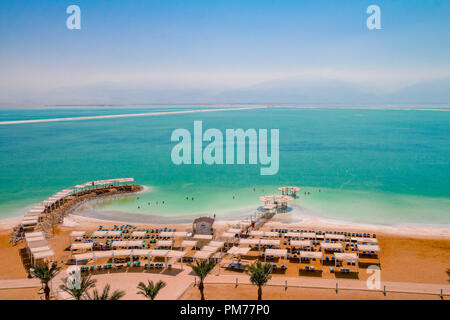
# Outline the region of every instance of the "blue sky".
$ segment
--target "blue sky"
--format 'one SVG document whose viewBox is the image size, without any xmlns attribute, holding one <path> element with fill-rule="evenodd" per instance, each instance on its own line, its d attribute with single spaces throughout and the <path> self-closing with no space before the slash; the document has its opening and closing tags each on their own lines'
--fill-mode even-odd
<svg viewBox="0 0 450 320">
<path fill-rule="evenodd" d="M 315 0 L 209 0 L 175 1 L 171 0 L 139 1 L 96 0 L 80 1 L 49 0 L 44 1 L 7 0 L 0 3 L 0 91 L 14 99 L 14 94 L 44 93 L 63 87 L 83 86 L 106 83 L 146 86 L 156 90 L 180 88 L 207 88 L 215 90 L 245 87 L 276 79 L 307 76 L 333 78 L 359 83 L 376 91 L 400 88 L 417 82 L 450 76 L 450 1 L 400 0 L 395 1 Z M 82 15 L 82 30 L 67 30 L 66 25 L 66 7 L 72 4 L 80 5 Z M 366 27 L 366 9 L 372 3 L 381 7 L 382 30 L 369 31 Z"/>
</svg>

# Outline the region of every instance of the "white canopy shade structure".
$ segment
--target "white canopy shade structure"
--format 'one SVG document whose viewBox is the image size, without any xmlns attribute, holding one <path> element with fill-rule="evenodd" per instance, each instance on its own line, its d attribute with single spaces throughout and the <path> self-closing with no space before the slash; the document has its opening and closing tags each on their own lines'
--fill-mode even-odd
<svg viewBox="0 0 450 320">
<path fill-rule="evenodd" d="M 131 240 L 125 241 L 127 240 L 122 241 L 114 241 L 112 242 L 112 246 L 113 248 L 117 248 L 121 247 L 125 248 L 142 247 L 143 243 L 143 241 L 141 240 Z"/>
<path fill-rule="evenodd" d="M 91 242 L 87 243 L 75 243 L 70 246 L 71 256 L 72 256 L 74 250 L 93 250 L 93 243 Z"/>
<path fill-rule="evenodd" d="M 53 250 L 49 249 L 51 250 L 37 252 L 33 254 L 32 253 L 34 264 L 35 264 L 37 260 L 52 258 L 56 258 L 56 256 Z"/>
<path fill-rule="evenodd" d="M 151 256 L 160 257 L 166 257 L 168 253 L 170 250 L 163 249 L 159 249 L 157 250 L 151 250 L 150 254 Z"/>
<path fill-rule="evenodd" d="M 197 245 L 197 241 L 193 240 L 183 240 L 180 245 L 180 247 L 184 248 L 191 247 L 195 247 Z"/>
<path fill-rule="evenodd" d="M 25 239 L 28 239 L 38 237 L 44 237 L 44 233 L 40 231 L 36 231 L 38 232 L 33 232 L 25 233 Z"/>
<path fill-rule="evenodd" d="M 321 252 L 302 251 L 301 251 L 300 250 L 299 257 L 299 262 L 300 264 L 299 269 L 301 269 L 302 258 L 303 259 L 320 259 L 321 269 L 322 271 L 323 269 L 323 253 Z"/>
<path fill-rule="evenodd" d="M 334 253 L 335 259 L 335 267 L 337 267 L 337 261 L 356 261 L 357 272 L 359 272 L 359 264 L 358 262 L 359 258 L 357 254 L 355 253 Z"/>
<path fill-rule="evenodd" d="M 34 208 L 30 210 L 29 209 L 28 213 L 36 213 L 40 214 L 44 212 L 45 209 L 38 208 Z"/>
<path fill-rule="evenodd" d="M 376 253 L 380 252 L 380 247 L 377 245 L 364 245 L 358 244 L 357 247 L 358 251 L 361 252 L 376 252 Z"/>
<path fill-rule="evenodd" d="M 41 240 L 35 241 L 27 242 L 27 248 L 33 248 L 40 247 L 48 245 L 48 244 L 47 240 L 43 239 L 39 239 Z"/>
<path fill-rule="evenodd" d="M 209 260 L 209 259 L 214 252 L 210 251 L 201 251 L 203 250 L 195 252 L 195 253 L 193 257 L 195 259 L 202 259 Z"/>
<path fill-rule="evenodd" d="M 250 231 L 249 234 L 250 236 L 259 237 L 263 237 L 265 232 L 261 230 L 252 230 L 254 231 Z"/>
<path fill-rule="evenodd" d="M 28 247 L 31 243 L 36 242 L 46 241 L 46 238 L 43 236 L 39 236 L 41 237 L 35 237 L 27 238 L 25 239 L 26 241 Z"/>
<path fill-rule="evenodd" d="M 51 250 L 51 249 L 48 244 L 45 244 L 41 246 L 28 248 L 29 252 L 32 254 L 39 253 L 37 252 L 47 251 Z"/>
<path fill-rule="evenodd" d="M 134 231 L 131 233 L 131 237 L 145 237 L 146 235 L 146 231 Z"/>
<path fill-rule="evenodd" d="M 210 241 L 208 244 L 208 245 L 213 247 L 222 248 L 224 246 L 225 242 L 223 241 L 213 240 L 215 241 Z"/>
<path fill-rule="evenodd" d="M 267 237 L 279 237 L 279 233 L 278 232 L 266 231 L 265 230 L 264 236 Z"/>
<path fill-rule="evenodd" d="M 108 254 L 110 253 L 114 257 L 127 256 L 131 256 L 133 250 L 131 249 L 117 249 L 119 250 L 102 251 L 94 252 L 96 256 L 97 257 L 98 257 L 97 254 L 99 253 Z"/>
<path fill-rule="evenodd" d="M 346 239 L 345 235 L 337 234 L 325 234 L 325 239 L 334 240 L 342 241 L 346 240 Z"/>
<path fill-rule="evenodd" d="M 133 257 L 140 256 L 146 256 L 150 261 L 150 257 L 164 257 L 167 266 L 167 258 L 178 258 L 182 257 L 187 253 L 184 251 L 160 250 L 144 249 L 122 249 L 120 250 L 97 251 L 81 254 L 77 254 L 73 256 L 73 257 L 78 265 L 78 261 L 88 261 L 93 259 L 96 262 L 97 259 L 102 258 L 126 257 L 130 257 L 133 262 Z"/>
<path fill-rule="evenodd" d="M 266 249 L 264 253 L 265 253 L 264 258 L 266 262 L 266 260 L 267 256 L 271 256 L 286 257 L 287 255 L 287 250 L 285 249 Z"/>
<path fill-rule="evenodd" d="M 172 250 L 167 253 L 166 258 L 171 258 L 180 259 L 180 263 L 181 269 L 183 269 L 182 258 L 188 253 L 185 251 L 174 251 Z"/>
<path fill-rule="evenodd" d="M 228 254 L 235 255 L 247 255 L 250 250 L 250 248 L 248 247 L 237 247 L 235 246 L 231 248 L 227 251 Z"/>
<path fill-rule="evenodd" d="M 180 251 L 172 250 L 168 252 L 166 256 L 170 258 L 177 258 L 179 259 L 184 257 L 187 253 L 186 251 Z"/>
<path fill-rule="evenodd" d="M 243 238 L 239 239 L 239 245 L 258 245 L 258 247 L 260 243 L 260 239 L 250 238 Z"/>
<path fill-rule="evenodd" d="M 291 246 L 296 247 L 303 248 L 307 247 L 311 247 L 312 245 L 311 240 L 291 240 L 290 243 Z"/>
<path fill-rule="evenodd" d="M 378 242 L 377 238 L 366 238 L 356 237 L 352 237 L 351 240 L 353 242 L 357 242 L 359 244 L 365 244 L 363 243 L 372 244 L 377 244 Z"/>
<path fill-rule="evenodd" d="M 219 250 L 219 247 L 217 247 L 206 245 L 205 247 L 204 245 L 201 249 L 201 251 L 205 251 L 216 252 Z"/>
<path fill-rule="evenodd" d="M 261 239 L 260 241 L 260 245 L 280 245 L 280 241 L 278 238 L 277 240 L 273 239 Z"/>
<path fill-rule="evenodd" d="M 241 233 L 241 229 L 233 228 L 231 228 L 227 230 L 227 233 L 239 234 Z"/>
<path fill-rule="evenodd" d="M 294 198 L 290 196 L 286 195 L 279 196 L 275 198 L 275 200 L 282 203 L 286 203 L 294 200 Z"/>
<path fill-rule="evenodd" d="M 27 216 L 27 215 L 23 217 L 22 221 L 34 221 L 38 222 L 39 220 L 39 216 Z"/>
<path fill-rule="evenodd" d="M 251 236 L 260 237 L 279 237 L 279 233 L 278 232 L 266 231 L 258 230 L 254 230 L 256 231 L 252 231 L 248 234 Z"/>
<path fill-rule="evenodd" d="M 51 250 L 47 242 L 43 242 L 38 245 L 26 248 L 28 249 L 29 258 L 30 256 L 31 260 L 32 265 L 33 263 L 34 254 L 36 254 L 40 252 L 49 251 Z"/>
<path fill-rule="evenodd" d="M 326 250 L 339 251 L 343 251 L 343 247 L 341 243 L 334 243 L 320 242 L 322 243 L 320 245 L 322 249 Z"/>
<path fill-rule="evenodd" d="M 315 259 L 321 259 L 323 258 L 323 254 L 322 252 L 306 251 L 300 251 L 300 258 Z"/>
<path fill-rule="evenodd" d="M 224 233 L 220 236 L 220 238 L 229 239 L 235 238 L 235 234 L 233 233 L 226 232 Z"/>
<path fill-rule="evenodd" d="M 79 238 L 84 236 L 86 232 L 84 231 L 72 231 L 69 235 L 69 242 L 70 244 L 72 242 L 72 238 Z"/>
<path fill-rule="evenodd" d="M 88 252 L 90 253 L 76 254 L 72 257 L 75 259 L 76 263 L 77 265 L 79 261 L 88 261 L 94 259 L 94 256 L 95 258 L 94 252 Z"/>
<path fill-rule="evenodd" d="M 40 217 L 41 213 L 37 212 L 32 212 L 30 211 L 26 213 L 24 217 Z"/>
<path fill-rule="evenodd" d="M 69 235 L 69 237 L 73 238 L 71 237 L 79 238 L 77 237 L 82 237 L 87 233 L 84 231 L 72 231 Z"/>
<path fill-rule="evenodd" d="M 97 237 L 116 237 L 121 235 L 121 232 L 119 231 L 109 231 L 103 230 L 105 231 L 97 231 L 93 232 L 92 236 Z"/>
<path fill-rule="evenodd" d="M 55 201 L 47 199 L 48 200 L 44 200 L 42 203 L 47 207 L 48 207 L 54 204 L 55 202 Z"/>
<path fill-rule="evenodd" d="M 234 246 L 230 248 L 227 252 L 229 254 L 233 254 L 239 250 L 239 247 Z"/>
<path fill-rule="evenodd" d="M 314 232 L 302 232 L 301 235 L 301 239 L 316 239 L 316 233 Z"/>
<path fill-rule="evenodd" d="M 162 237 L 182 238 L 184 238 L 191 237 L 193 233 L 181 231 L 169 231 L 171 232 L 166 231 L 165 232 L 161 232 L 158 234 Z"/>
<path fill-rule="evenodd" d="M 149 254 L 148 255 L 149 260 L 150 260 L 150 256 L 161 257 L 163 257 L 165 262 L 166 268 L 167 266 L 167 259 L 170 252 L 172 252 L 172 250 L 163 250 L 157 249 L 159 250 L 150 250 Z M 181 251 L 176 251 L 179 252 Z"/>
<path fill-rule="evenodd" d="M 199 234 L 195 234 L 193 237 L 193 239 L 198 240 L 211 240 L 213 239 L 213 235 L 207 235 Z"/>
<path fill-rule="evenodd" d="M 272 203 L 267 203 L 269 204 L 265 204 L 263 207 L 263 209 L 268 210 L 272 210 L 276 208 L 277 206 L 276 204 Z"/>
<path fill-rule="evenodd" d="M 377 245 L 372 245 L 364 244 L 366 245 L 358 244 L 357 247 L 358 252 L 361 253 L 368 252 L 376 254 L 378 259 L 378 264 L 382 263 L 381 262 L 381 250 L 379 246 Z"/>
<path fill-rule="evenodd" d="M 261 202 L 262 200 L 265 204 L 269 204 L 272 201 L 274 200 L 274 195 L 263 195 L 265 196 L 261 196 L 258 198 Z"/>
<path fill-rule="evenodd" d="M 291 186 L 282 186 L 284 187 L 279 187 L 278 190 L 282 191 L 282 194 L 290 194 L 288 193 L 294 194 L 301 189 L 299 188 L 301 187 Z"/>
<path fill-rule="evenodd" d="M 173 245 L 173 240 L 159 240 L 156 242 L 156 246 L 159 247 L 172 247 Z"/>
<path fill-rule="evenodd" d="M 33 219 L 35 220 L 22 220 L 22 223 L 21 223 L 24 228 L 30 228 L 35 227 L 38 223 L 38 219 Z"/>
<path fill-rule="evenodd" d="M 301 233 L 299 232 L 287 232 L 286 235 L 287 238 L 292 238 L 296 237 L 300 238 L 301 237 Z"/>
<path fill-rule="evenodd" d="M 76 250 L 88 249 L 92 250 L 93 248 L 93 243 L 91 242 L 87 242 L 89 243 L 75 243 L 71 245 L 70 249 L 71 251 Z"/>
</svg>

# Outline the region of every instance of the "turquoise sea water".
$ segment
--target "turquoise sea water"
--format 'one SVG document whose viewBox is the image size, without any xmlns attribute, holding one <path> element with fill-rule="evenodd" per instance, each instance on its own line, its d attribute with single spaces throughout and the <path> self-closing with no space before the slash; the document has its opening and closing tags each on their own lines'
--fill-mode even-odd
<svg viewBox="0 0 450 320">
<path fill-rule="evenodd" d="M 256 209 L 260 204 L 257 196 L 277 192 L 276 187 L 283 185 L 298 185 L 303 189 L 294 205 L 310 209 L 322 217 L 358 222 L 392 224 L 403 223 L 450 225 L 450 113 L 437 111 L 278 109 L 271 109 L 164 115 L 158 116 L 10 125 L 0 126 L 0 219 L 23 213 L 27 208 L 60 190 L 86 181 L 119 177 L 134 177 L 137 183 L 151 187 L 152 192 L 116 200 L 106 200 L 93 204 L 89 209 L 99 213 L 113 211 L 125 217 L 129 214 L 139 214 L 175 217 L 215 213 L 223 220 L 239 211 Z M 223 131 L 227 128 L 278 128 L 280 132 L 280 169 L 276 176 L 260 176 L 260 165 L 208 165 L 175 166 L 171 161 L 171 149 L 175 144 L 170 141 L 172 130 L 179 128 L 193 129 L 193 120 L 202 120 L 204 129 L 217 128 Z M 61 110 L 0 110 L 0 121 L 162 111 L 166 108 L 110 109 L 67 109 Z M 167 111 L 179 110 L 174 107 Z"/>
</svg>

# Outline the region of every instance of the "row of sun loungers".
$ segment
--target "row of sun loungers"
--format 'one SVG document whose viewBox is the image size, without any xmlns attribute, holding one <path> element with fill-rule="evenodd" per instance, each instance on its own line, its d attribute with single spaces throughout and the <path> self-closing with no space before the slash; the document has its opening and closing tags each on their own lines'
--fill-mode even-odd
<svg viewBox="0 0 450 320">
<path fill-rule="evenodd" d="M 81 266 L 79 271 L 84 272 L 89 272 L 114 269 L 122 269 L 126 267 L 141 267 L 142 265 L 140 261 L 136 261 L 132 263 L 130 262 L 125 263 L 127 264 L 107 264 L 101 265 Z M 164 267 L 164 263 L 149 263 L 151 264 L 146 263 L 144 266 L 144 269 L 163 269 Z M 167 266 L 168 270 L 172 268 L 172 264 L 168 264 Z"/>
<path fill-rule="evenodd" d="M 300 229 L 295 230 L 291 229 L 292 230 L 286 229 L 271 229 L 271 232 L 278 232 L 282 238 L 282 234 L 284 234 L 289 232 L 306 233 L 313 233 L 317 235 L 343 235 L 349 237 L 361 237 L 372 238 L 376 238 L 376 234 L 365 233 L 351 232 L 331 231 L 326 231 L 306 230 L 298 230 Z"/>
</svg>

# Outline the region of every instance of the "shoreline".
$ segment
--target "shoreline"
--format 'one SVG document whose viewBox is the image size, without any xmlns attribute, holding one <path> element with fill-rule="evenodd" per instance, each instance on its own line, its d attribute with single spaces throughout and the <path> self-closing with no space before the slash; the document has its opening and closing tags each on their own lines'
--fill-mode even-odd
<svg viewBox="0 0 450 320">
<path fill-rule="evenodd" d="M 314 214 L 313 210 L 299 206 L 295 206 L 291 212 L 276 215 L 265 225 L 274 228 L 310 228 L 318 230 L 323 229 L 330 229 L 338 231 L 359 231 L 363 230 L 367 232 L 417 238 L 450 239 L 450 226 L 444 225 L 437 225 L 409 223 L 388 225 L 365 222 L 349 221 L 341 220 L 319 216 Z M 168 216 L 144 214 L 128 213 L 120 211 L 109 211 L 101 212 L 93 210 L 89 210 L 79 211 L 81 205 L 98 200 L 96 199 L 91 199 L 88 201 L 80 204 L 71 210 L 64 219 L 62 226 L 73 228 L 82 228 L 85 226 L 90 226 L 94 223 L 126 224 L 141 225 L 172 225 L 183 226 L 190 225 L 194 219 L 203 214 L 193 214 L 177 216 Z M 251 216 L 258 208 L 252 209 L 244 208 L 240 210 L 229 210 L 216 217 L 215 225 L 232 225 Z M 0 219 L 0 231 L 11 229 L 21 221 L 22 217 L 9 217 L 11 218 Z M 144 185 L 143 189 L 135 194 L 139 194 L 151 192 L 152 188 Z M 112 195 L 108 197 L 116 197 L 127 196 L 128 194 L 121 195 Z"/>
<path fill-rule="evenodd" d="M 265 227 L 272 228 L 297 228 L 301 229 L 308 228 L 319 230 L 328 229 L 338 231 L 367 232 L 392 236 L 417 238 L 418 239 L 439 239 L 446 240 L 450 239 L 450 228 L 435 226 L 407 225 L 389 226 L 339 222 L 317 218 L 313 218 L 308 221 L 291 222 L 285 220 L 283 215 L 275 215 L 272 219 L 265 224 Z M 130 221 L 131 220 L 104 219 L 96 217 L 92 217 L 75 214 L 69 214 L 62 225 L 63 227 L 78 228 L 89 227 L 95 224 L 103 223 L 112 224 L 131 224 L 139 226 L 144 225 L 164 225 L 181 226 L 186 227 L 191 225 L 192 220 L 180 222 L 168 221 L 160 222 Z M 241 219 L 229 219 L 225 220 L 216 220 L 215 225 L 219 228 L 236 224 Z"/>
</svg>

